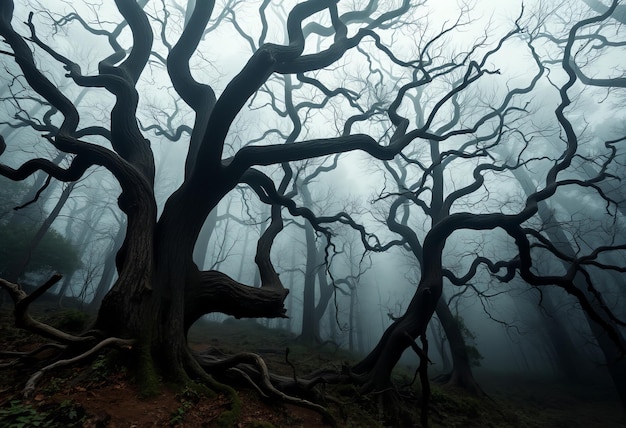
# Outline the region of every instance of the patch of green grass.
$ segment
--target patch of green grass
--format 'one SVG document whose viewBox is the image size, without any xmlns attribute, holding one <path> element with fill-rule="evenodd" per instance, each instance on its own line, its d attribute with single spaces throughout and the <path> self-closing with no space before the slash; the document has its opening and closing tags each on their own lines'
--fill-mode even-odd
<svg viewBox="0 0 626 428">
<path fill-rule="evenodd" d="M 145 398 L 155 396 L 160 392 L 161 380 L 153 361 L 149 345 L 144 343 L 139 345 L 137 348 L 138 353 L 137 382 L 141 396 Z"/>
</svg>

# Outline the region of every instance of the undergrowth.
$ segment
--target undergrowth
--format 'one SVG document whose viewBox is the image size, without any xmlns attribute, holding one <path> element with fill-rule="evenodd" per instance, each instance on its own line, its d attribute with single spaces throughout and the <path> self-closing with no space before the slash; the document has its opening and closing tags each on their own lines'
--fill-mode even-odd
<svg viewBox="0 0 626 428">
<path fill-rule="evenodd" d="M 85 410 L 79 405 L 70 400 L 65 400 L 58 404 L 50 404 L 36 407 L 30 403 L 19 400 L 11 400 L 9 403 L 0 409 L 0 426 L 4 428 L 23 428 L 38 427 L 43 428 L 72 427 L 82 427 L 86 414 Z"/>
<path fill-rule="evenodd" d="M 211 427 L 228 427 L 237 426 L 255 428 L 322 426 L 312 422 L 317 415 L 274 402 L 268 403 L 246 388 L 222 390 L 213 385 L 190 383 L 176 390 L 163 385 L 160 379 L 154 379 L 160 390 L 158 395 L 148 398 L 142 394 L 136 369 L 128 365 L 126 354 L 118 351 L 109 351 L 94 358 L 86 365 L 50 372 L 31 402 L 20 399 L 21 389 L 33 366 L 0 372 L 0 428 L 42 427 L 80 427 L 95 421 L 102 421 L 99 426 L 117 426 L 132 422 L 133 413 L 120 423 L 119 409 L 101 399 L 105 410 L 95 410 L 90 404 L 99 392 L 106 389 L 123 397 L 123 406 L 127 407 L 156 400 L 166 409 L 158 421 L 158 426 L 194 426 L 208 420 Z M 190 344 L 198 349 L 213 348 L 218 352 L 230 354 L 242 351 L 261 353 L 271 372 L 292 376 L 294 371 L 301 376 L 321 367 L 340 368 L 352 365 L 359 357 L 331 344 L 309 346 L 297 341 L 295 335 L 283 330 L 273 330 L 251 322 L 241 323 L 206 323 L 193 329 L 189 337 Z M 514 402 L 502 394 L 484 398 L 471 397 L 460 391 L 433 384 L 429 417 L 431 427 L 521 428 L 554 427 L 557 420 L 569 427 L 594 426 L 584 419 L 576 420 L 566 413 L 576 409 L 580 414 L 586 404 L 590 410 L 594 403 L 577 403 L 581 408 L 554 409 L 540 408 L 530 400 Z M 357 385 L 321 385 L 321 396 L 341 427 L 419 426 L 420 385 L 417 381 L 408 387 L 388 390 L 389 394 L 361 394 Z M 33 347 L 32 336 L 1 322 L 0 349 L 18 349 L 25 344 Z M 395 371 L 396 385 L 409 385 L 414 378 L 414 370 L 405 366 Z M 79 327 L 83 317 L 71 312 L 55 318 L 67 326 Z M 150 415 L 150 409 L 143 419 L 144 423 Z M 149 426 L 138 422 L 138 428 Z M 602 424 L 604 428 L 618 425 Z M 149 403 L 142 408 L 151 408 Z"/>
</svg>

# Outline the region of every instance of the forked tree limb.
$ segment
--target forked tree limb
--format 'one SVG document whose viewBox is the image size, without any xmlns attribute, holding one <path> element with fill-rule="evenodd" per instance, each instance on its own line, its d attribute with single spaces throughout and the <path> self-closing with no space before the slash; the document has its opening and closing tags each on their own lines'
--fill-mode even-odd
<svg viewBox="0 0 626 428">
<path fill-rule="evenodd" d="M 9 294 L 13 300 L 15 305 L 14 313 L 16 326 L 40 335 L 44 337 L 58 341 L 65 344 L 85 342 L 94 340 L 93 336 L 77 336 L 66 333 L 49 325 L 36 320 L 28 312 L 29 305 L 36 299 L 42 295 L 63 277 L 59 274 L 54 274 L 48 281 L 29 294 L 22 290 L 18 285 L 0 278 L 0 287 L 4 288 Z"/>
</svg>

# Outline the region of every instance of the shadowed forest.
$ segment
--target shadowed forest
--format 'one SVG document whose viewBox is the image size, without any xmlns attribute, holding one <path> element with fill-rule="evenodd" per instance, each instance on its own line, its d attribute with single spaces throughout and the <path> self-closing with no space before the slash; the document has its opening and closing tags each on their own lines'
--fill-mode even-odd
<svg viewBox="0 0 626 428">
<path fill-rule="evenodd" d="M 153 426 L 260 427 L 617 427 L 626 425 L 626 125 L 626 3 L 617 0 L 531 1 L 332 0 L 278 1 L 206 0 L 0 1 L 0 426 L 82 427 Z"/>
</svg>

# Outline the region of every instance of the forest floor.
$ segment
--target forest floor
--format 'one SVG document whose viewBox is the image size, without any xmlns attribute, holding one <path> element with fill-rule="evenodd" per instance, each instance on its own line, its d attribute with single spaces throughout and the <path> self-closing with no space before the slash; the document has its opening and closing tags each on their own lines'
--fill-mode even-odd
<svg viewBox="0 0 626 428">
<path fill-rule="evenodd" d="M 227 426 L 251 428 L 284 427 L 326 427 L 319 413 L 300 407 L 263 400 L 255 391 L 242 385 L 237 390 L 242 403 L 240 415 L 235 422 L 220 425 L 220 416 L 232 407 L 230 400 L 223 395 L 211 396 L 201 389 L 165 387 L 155 396 L 142 397 L 133 381 L 132 374 L 120 362 L 114 351 L 96 357 L 80 365 L 52 371 L 43 376 L 32 398 L 24 401 L 20 395 L 26 380 L 36 369 L 38 361 L 33 361 L 30 367 L 17 366 L 0 369 L 0 428 L 16 427 L 208 427 Z M 429 417 L 431 427 L 531 427 L 606 428 L 626 426 L 620 419 L 621 412 L 610 385 L 600 384 L 582 387 L 574 387 L 539 379 L 491 373 L 483 370 L 477 377 L 489 397 L 475 398 L 449 388 L 433 385 Z M 272 372 L 292 376 L 294 368 L 301 375 L 318 368 L 354 362 L 356 357 L 331 345 L 308 347 L 298 343 L 294 335 L 285 331 L 269 329 L 250 321 L 227 321 L 223 323 L 205 322 L 191 329 L 189 340 L 190 346 L 197 351 L 211 348 L 229 354 L 241 351 L 255 352 L 263 356 Z M 384 427 L 419 426 L 419 380 L 396 395 L 394 416 L 383 411 L 382 396 L 362 395 L 353 387 L 328 386 L 325 393 L 333 399 L 326 402 L 340 427 Z M 6 304 L 0 311 L 0 351 L 31 350 L 43 343 L 40 338 L 14 328 L 11 312 Z M 34 314 L 60 328 L 75 330 L 82 328 L 87 320 L 84 314 L 75 310 L 60 310 L 38 305 L 33 310 Z M 407 367 L 400 367 L 395 375 L 399 384 L 410 383 L 414 373 Z M 289 348 L 289 365 L 285 357 L 285 349 Z"/>
</svg>

